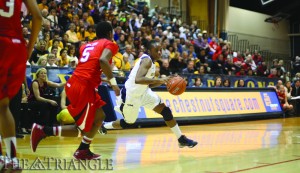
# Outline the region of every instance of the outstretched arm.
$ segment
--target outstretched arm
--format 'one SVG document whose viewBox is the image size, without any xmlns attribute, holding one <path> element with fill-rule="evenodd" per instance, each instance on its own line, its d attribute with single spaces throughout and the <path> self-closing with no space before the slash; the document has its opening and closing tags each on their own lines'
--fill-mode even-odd
<svg viewBox="0 0 300 173">
<path fill-rule="evenodd" d="M 39 33 L 41 29 L 42 21 L 42 16 L 37 4 L 37 1 L 35 0 L 24 0 L 24 2 L 29 11 L 32 15 L 32 28 L 30 37 L 29 42 L 27 48 L 28 53 L 27 58 L 30 58 L 33 49 Z"/>
</svg>

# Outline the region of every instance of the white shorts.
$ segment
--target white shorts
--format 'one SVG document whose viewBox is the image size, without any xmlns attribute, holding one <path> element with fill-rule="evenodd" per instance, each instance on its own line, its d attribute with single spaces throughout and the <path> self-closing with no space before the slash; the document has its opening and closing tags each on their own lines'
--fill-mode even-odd
<svg viewBox="0 0 300 173">
<path fill-rule="evenodd" d="M 128 92 L 123 88 L 121 94 L 122 99 L 123 103 L 120 105 L 120 109 L 123 115 L 124 119 L 126 123 L 132 124 L 137 120 L 139 112 L 140 107 L 144 107 L 152 110 L 153 109 L 162 102 L 161 98 L 154 92 L 149 88 L 148 89 L 143 95 L 139 96 L 137 96 Z"/>
</svg>

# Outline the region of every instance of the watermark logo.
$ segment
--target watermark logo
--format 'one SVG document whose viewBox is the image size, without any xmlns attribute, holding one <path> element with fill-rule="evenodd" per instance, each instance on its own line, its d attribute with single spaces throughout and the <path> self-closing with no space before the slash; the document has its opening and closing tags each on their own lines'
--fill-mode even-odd
<svg viewBox="0 0 300 173">
<path fill-rule="evenodd" d="M 7 158 L 4 161 L 5 164 L 4 169 L 9 167 L 20 168 L 24 170 L 77 170 L 82 170 L 80 171 L 87 170 L 113 170 L 113 160 L 111 159 L 102 159 L 86 160 L 64 159 L 65 158 L 44 157 L 42 158 L 38 157 L 34 159 L 29 159 L 25 158 L 15 159 L 11 160 Z"/>
</svg>

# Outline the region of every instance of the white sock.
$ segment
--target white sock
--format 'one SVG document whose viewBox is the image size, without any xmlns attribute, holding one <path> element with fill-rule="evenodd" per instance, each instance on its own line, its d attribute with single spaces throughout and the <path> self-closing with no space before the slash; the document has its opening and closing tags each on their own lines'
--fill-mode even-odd
<svg viewBox="0 0 300 173">
<path fill-rule="evenodd" d="M 16 137 L 8 137 L 10 138 L 5 138 L 3 139 L 6 146 L 6 154 L 8 158 L 12 158 L 16 157 L 16 147 L 17 149 L 16 141 Z"/>
<path fill-rule="evenodd" d="M 172 131 L 176 136 L 178 140 L 182 135 L 181 131 L 177 123 L 175 126 L 171 128 Z"/>
<path fill-rule="evenodd" d="M 107 122 L 109 123 L 105 123 L 104 126 L 106 129 L 114 129 L 113 124 L 113 122 Z"/>
<path fill-rule="evenodd" d="M 53 129 L 53 134 L 56 136 L 61 136 L 62 127 L 60 126 L 54 126 Z"/>
</svg>

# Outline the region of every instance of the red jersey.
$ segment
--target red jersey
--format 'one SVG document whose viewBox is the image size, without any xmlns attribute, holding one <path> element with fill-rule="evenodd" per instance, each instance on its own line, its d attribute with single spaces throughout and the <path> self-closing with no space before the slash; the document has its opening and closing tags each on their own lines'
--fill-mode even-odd
<svg viewBox="0 0 300 173">
<path fill-rule="evenodd" d="M 0 3 L 0 36 L 16 38 L 23 38 L 22 33 L 22 29 L 20 17 L 21 17 L 21 10 L 22 0 L 1 0 Z"/>
<path fill-rule="evenodd" d="M 101 82 L 101 77 L 102 71 L 101 69 L 99 60 L 101 56 L 104 49 L 108 49 L 112 52 L 112 56 L 114 56 L 118 51 L 118 45 L 109 40 L 105 39 L 101 39 L 81 46 L 80 51 L 80 56 L 79 63 L 74 72 L 73 75 L 80 79 L 82 79 L 86 81 L 95 87 L 97 87 Z M 110 64 L 112 63 L 112 59 L 110 59 Z"/>
</svg>

